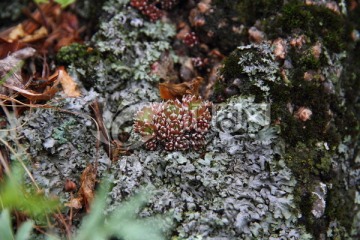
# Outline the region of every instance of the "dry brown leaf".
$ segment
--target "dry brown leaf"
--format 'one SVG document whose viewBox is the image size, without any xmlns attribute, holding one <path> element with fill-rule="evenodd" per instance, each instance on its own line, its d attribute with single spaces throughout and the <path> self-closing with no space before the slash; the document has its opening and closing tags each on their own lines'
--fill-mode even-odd
<svg viewBox="0 0 360 240">
<path fill-rule="evenodd" d="M 8 42 L 18 41 L 24 43 L 31 43 L 34 48 L 36 48 L 39 53 L 57 52 L 62 47 L 72 43 L 81 41 L 80 34 L 84 29 L 79 27 L 77 16 L 70 12 L 63 10 L 60 5 L 51 0 L 48 4 L 40 4 L 38 9 L 31 13 L 30 11 L 25 9 L 24 13 L 28 15 L 28 19 L 25 20 L 17 26 L 6 29 L 0 33 L 0 37 Z"/>
<path fill-rule="evenodd" d="M 30 100 L 30 101 L 34 101 L 49 100 L 55 95 L 58 90 L 57 89 L 55 86 L 51 87 L 49 87 L 42 93 L 38 93 L 34 91 L 30 90 L 23 89 L 15 86 L 6 84 L 4 82 L 3 86 L 7 88 L 15 91 L 19 93 L 23 96 Z"/>
<path fill-rule="evenodd" d="M 7 85 L 16 87 L 20 89 L 24 89 L 25 88 L 23 82 L 23 80 L 21 74 L 21 69 L 25 59 L 31 57 L 36 53 L 35 49 L 28 47 L 23 49 L 22 49 L 15 52 L 5 58 L 0 60 L 0 82 L 4 83 L 4 84 L 0 86 L 0 94 L 8 95 L 9 93 L 8 89 L 3 86 Z"/>
<path fill-rule="evenodd" d="M 175 99 L 179 99 L 184 95 L 190 94 L 191 95 L 199 95 L 199 89 L 200 85 L 204 78 L 200 77 L 196 77 L 190 82 L 184 82 L 179 84 L 169 83 L 160 83 L 159 85 L 160 97 L 165 100 Z"/>
<path fill-rule="evenodd" d="M 82 174 L 81 177 L 81 185 L 79 191 L 79 198 L 82 198 L 83 205 L 85 206 L 87 212 L 91 211 L 90 210 L 90 206 L 93 200 L 94 196 L 94 192 L 96 181 L 96 171 L 95 167 L 91 164 L 89 164 L 85 169 Z"/>
<path fill-rule="evenodd" d="M 6 58 L 9 54 L 17 51 L 25 47 L 25 44 L 18 41 L 10 42 L 5 39 L 0 37 L 0 59 Z"/>
<path fill-rule="evenodd" d="M 79 97 L 81 94 L 78 88 L 78 86 L 68 73 L 62 68 L 60 68 L 58 72 L 58 79 L 60 82 L 62 86 L 64 93 L 69 97 Z"/>
<path fill-rule="evenodd" d="M 27 35 L 22 38 L 21 41 L 27 43 L 38 41 L 40 39 L 44 38 L 48 36 L 48 32 L 46 28 L 44 27 L 42 27 L 38 29 L 31 35 Z"/>
<path fill-rule="evenodd" d="M 66 206 L 78 209 L 85 207 L 87 213 L 88 212 L 90 211 L 90 206 L 94 198 L 94 193 L 96 181 L 96 171 L 95 167 L 91 164 L 89 164 L 84 170 L 81 176 L 80 183 L 80 187 L 78 193 L 78 197 L 76 198 L 72 198 L 69 203 L 66 203 L 65 206 Z"/>
<path fill-rule="evenodd" d="M 79 197 L 80 198 L 72 198 L 69 203 L 65 203 L 65 206 L 77 209 L 81 209 L 83 207 L 82 202 L 83 204 L 83 198 Z"/>
<path fill-rule="evenodd" d="M 77 188 L 76 183 L 68 179 L 66 179 L 64 187 L 64 190 L 67 192 L 74 192 Z"/>
<path fill-rule="evenodd" d="M 12 29 L 8 36 L 7 40 L 10 42 L 12 42 L 20 39 L 26 36 L 27 35 L 23 28 L 23 25 L 22 24 L 18 24 L 17 26 Z"/>
</svg>

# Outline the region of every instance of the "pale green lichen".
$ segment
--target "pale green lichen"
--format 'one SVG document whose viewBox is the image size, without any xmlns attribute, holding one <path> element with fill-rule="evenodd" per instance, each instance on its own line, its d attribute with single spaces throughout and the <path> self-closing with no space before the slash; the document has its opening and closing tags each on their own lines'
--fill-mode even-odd
<svg viewBox="0 0 360 240">
<path fill-rule="evenodd" d="M 149 22 L 142 18 L 137 11 L 127 6 L 128 1 L 119 1 L 115 3 L 105 4 L 104 9 L 107 14 L 107 18 L 111 17 L 105 21 L 100 25 L 100 29 L 94 36 L 92 41 L 97 49 L 102 53 L 107 54 L 108 62 L 104 61 L 106 65 L 99 68 L 108 68 L 107 71 L 111 70 L 118 74 L 117 82 L 129 80 L 149 80 L 153 81 L 158 78 L 154 75 L 150 75 L 151 65 L 160 58 L 161 54 L 170 49 L 170 40 L 175 34 L 175 29 L 173 25 L 159 21 L 154 23 Z M 100 87 L 104 84 L 114 84 L 108 81 L 104 78 L 99 78 L 98 86 Z M 143 40 L 147 37 L 147 41 Z"/>
<path fill-rule="evenodd" d="M 22 134 L 26 140 L 30 156 L 36 164 L 28 166 L 36 181 L 45 191 L 48 194 L 59 196 L 62 201 L 68 201 L 69 194 L 63 191 L 65 179 L 70 179 L 79 183 L 81 173 L 89 163 L 93 163 L 98 158 L 100 172 L 105 170 L 110 161 L 108 157 L 102 148 L 97 151 L 96 144 L 96 128 L 90 117 L 90 105 L 94 99 L 98 98 L 98 94 L 94 92 L 83 92 L 84 96 L 76 99 L 66 98 L 62 100 L 55 98 L 49 104 L 59 107 L 63 110 L 46 109 L 37 109 L 22 118 L 28 124 L 21 129 Z M 67 113 L 61 111 L 66 110 Z"/>
<path fill-rule="evenodd" d="M 140 215 L 147 216 L 171 212 L 176 222 L 175 231 L 167 233 L 176 239 L 311 239 L 310 231 L 321 230 L 321 237 L 352 237 L 347 233 L 353 210 L 358 212 L 358 203 L 354 206 L 352 201 L 355 196 L 353 189 L 359 179 L 360 174 L 349 162 L 356 154 L 351 145 L 354 139 L 348 136 L 348 142 L 343 135 L 351 135 L 351 125 L 345 109 L 335 108 L 336 126 L 344 130 L 341 134 L 342 139 L 337 139 L 337 133 L 323 136 L 323 126 L 328 123 L 329 101 L 332 108 L 338 104 L 333 96 L 340 95 L 340 104 L 346 103 L 337 73 L 345 56 L 343 53 L 333 55 L 330 50 L 324 48 L 320 63 L 304 57 L 300 62 L 302 68 L 309 66 L 321 67 L 321 72 L 336 89 L 328 96 L 318 79 L 310 83 L 303 81 L 303 75 L 294 70 L 299 55 L 310 51 L 312 44 L 306 45 L 289 59 L 285 59 L 287 70 L 291 73 L 290 84 L 285 83 L 279 76 L 280 65 L 274 58 L 270 44 L 241 46 L 226 60 L 222 73 L 225 87 L 240 82 L 241 96 L 234 97 L 228 101 L 218 105 L 213 114 L 214 122 L 205 153 L 181 152 L 168 153 L 159 151 L 150 152 L 138 149 L 138 145 L 129 143 L 134 152 L 128 156 L 122 156 L 111 167 L 113 186 L 109 197 L 112 204 L 107 211 L 113 210 L 127 195 L 135 194 L 142 184 L 155 186 L 154 196 Z M 164 22 L 154 23 L 147 22 L 134 10 L 125 6 L 128 1 L 111 1 L 105 7 L 107 16 L 100 30 L 92 40 L 100 54 L 109 55 L 110 59 L 102 59 L 95 65 L 94 88 L 103 95 L 105 123 L 114 139 L 121 129 L 129 132 L 132 143 L 138 140 L 131 133 L 134 113 L 148 102 L 158 100 L 157 90 L 152 81 L 157 79 L 149 73 L 150 64 L 171 48 L 169 44 L 174 33 L 166 29 L 172 26 Z M 70 115 L 39 110 L 27 116 L 28 123 L 22 131 L 30 143 L 30 153 L 41 166 L 37 169 L 31 169 L 39 183 L 49 188 L 51 192 L 59 192 L 62 177 L 78 177 L 85 165 L 94 155 L 94 139 L 90 134 L 93 129 L 86 121 L 76 118 L 80 123 L 74 130 L 80 137 L 60 145 L 53 136 L 52 128 L 62 130 L 62 124 L 69 121 Z M 317 108 L 311 121 L 302 123 L 292 115 L 288 102 L 298 105 L 305 103 Z M 327 188 L 325 213 L 323 207 L 314 209 L 311 196 L 316 189 L 310 188 L 319 185 L 319 177 Z M 272 119 L 287 124 L 279 133 L 279 128 L 269 124 L 268 103 L 272 103 L 271 109 Z M 104 171 L 108 158 L 101 151 L 99 174 Z M 88 113 L 88 103 L 79 103 L 75 100 L 77 108 L 83 106 Z M 86 69 L 77 69 L 74 62 L 73 70 L 87 75 Z M 74 145 L 81 146 L 81 151 L 68 152 L 75 150 Z M 287 158 L 287 154 L 294 155 L 300 153 L 296 158 Z M 312 210 L 316 210 L 320 213 L 312 217 Z M 235 125 L 227 119 L 235 117 Z M 297 152 L 288 146 L 299 147 Z M 69 99 L 63 107 L 69 107 Z M 294 159 L 293 166 L 288 162 Z M 355 230 L 360 228 L 354 223 Z"/>
<path fill-rule="evenodd" d="M 270 90 L 274 84 L 280 86 L 287 84 L 281 79 L 280 74 L 279 63 L 275 59 L 272 46 L 268 43 L 264 43 L 260 44 L 253 44 L 244 46 L 240 46 L 229 55 L 224 61 L 224 65 L 220 70 L 221 77 L 218 81 L 215 91 L 215 98 L 219 98 L 224 92 L 226 97 L 229 97 L 235 94 L 254 95 L 256 96 L 257 100 L 269 100 L 270 94 Z"/>
<path fill-rule="evenodd" d="M 272 238 L 291 237 L 295 239 L 306 239 L 311 236 L 306 234 L 303 228 L 297 226 L 298 214 L 293 199 L 293 193 L 296 182 L 291 172 L 285 165 L 283 160 L 276 160 L 275 155 L 284 153 L 276 146 L 277 130 L 268 126 L 266 104 L 256 104 L 253 97 L 238 97 L 218 106 L 213 113 L 212 136 L 207 139 L 208 143 L 205 156 L 194 153 L 185 153 L 177 152 L 169 153 L 156 151 L 148 152 L 143 150 L 135 151 L 132 155 L 120 157 L 119 162 L 112 166 L 115 182 L 111 195 L 115 203 L 133 192 L 144 183 L 155 186 L 155 194 L 147 208 L 141 213 L 145 216 L 161 213 L 171 212 L 176 220 L 176 229 L 175 236 L 179 239 L 199 239 L 222 238 L 231 239 L 236 238 L 249 239 L 253 237 Z M 232 119 L 238 123 L 230 126 Z M 227 121 L 226 127 L 221 124 Z"/>
</svg>

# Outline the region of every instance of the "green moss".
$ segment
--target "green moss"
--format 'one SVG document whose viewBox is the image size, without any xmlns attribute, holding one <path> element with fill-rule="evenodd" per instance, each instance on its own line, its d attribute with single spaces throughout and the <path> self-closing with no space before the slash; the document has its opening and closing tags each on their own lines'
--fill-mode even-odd
<svg viewBox="0 0 360 240">
<path fill-rule="evenodd" d="M 349 20 L 354 24 L 354 28 L 357 29 L 359 29 L 360 25 L 360 8 L 358 6 L 352 9 L 352 4 L 349 3 L 349 1 L 346 2 L 348 2 L 347 6 L 348 16 Z"/>
<path fill-rule="evenodd" d="M 211 48 L 218 48 L 223 54 L 227 55 L 237 47 L 243 43 L 249 43 L 249 36 L 247 32 L 247 29 L 254 25 L 258 19 L 263 19 L 276 13 L 280 10 L 283 4 L 284 0 L 238 0 L 234 1 L 230 0 L 214 0 L 211 5 L 213 10 L 211 14 L 205 14 L 206 25 L 196 28 L 196 32 L 202 43 L 206 43 Z"/>
<path fill-rule="evenodd" d="M 77 73 L 79 74 L 80 79 L 84 83 L 85 87 L 92 87 L 96 80 L 96 72 L 95 67 L 99 64 L 101 56 L 99 52 L 85 45 L 77 43 L 74 43 L 68 46 L 62 47 L 56 56 L 56 61 L 58 65 L 63 65 L 67 66 L 72 65 L 76 68 Z"/>
<path fill-rule="evenodd" d="M 324 145 L 321 143 L 306 144 L 298 141 L 296 147 L 288 149 L 288 153 L 285 158 L 287 164 L 292 170 L 295 176 L 299 179 L 301 184 L 313 184 L 313 177 L 320 178 L 323 180 L 326 180 L 331 169 L 331 155 L 333 151 L 324 149 Z"/>
<path fill-rule="evenodd" d="M 214 0 L 214 4 L 226 9 L 226 12 L 231 12 L 239 18 L 243 23 L 248 24 L 254 24 L 256 20 L 267 17 L 279 11 L 284 2 L 283 0 L 239 0 L 235 1 L 229 0 Z"/>
<path fill-rule="evenodd" d="M 301 69 L 307 70 L 310 69 L 317 69 L 320 67 L 320 63 L 319 59 L 316 59 L 312 53 L 309 52 L 303 55 L 298 58 L 294 58 L 297 60 L 299 60 L 295 63 L 301 66 Z"/>
<path fill-rule="evenodd" d="M 360 128 L 359 124 L 360 120 L 360 104 L 359 100 L 360 90 L 360 53 L 360 43 L 359 41 L 352 52 L 349 55 L 345 64 L 344 70 L 339 82 L 344 90 L 346 98 L 346 107 L 342 107 L 344 111 L 342 113 L 341 118 L 337 119 L 336 123 L 344 126 L 344 132 L 349 135 L 355 137 L 359 134 Z"/>
<path fill-rule="evenodd" d="M 63 144 L 68 142 L 72 137 L 74 133 L 72 131 L 73 126 L 77 124 L 77 122 L 74 118 L 70 118 L 69 121 L 63 123 L 60 127 L 56 128 L 54 128 L 53 132 L 52 137 L 57 140 L 59 144 Z"/>
<path fill-rule="evenodd" d="M 272 21 L 271 32 L 267 31 L 270 38 L 282 36 L 287 39 L 291 34 L 299 35 L 304 34 L 308 37 L 302 48 L 291 48 L 287 53 L 287 60 L 291 61 L 292 67 L 288 69 L 286 73 L 289 83 L 278 81 L 268 81 L 268 76 L 277 76 L 273 73 L 269 74 L 262 71 L 272 65 L 262 64 L 263 59 L 275 62 L 275 60 L 264 56 L 261 49 L 248 46 L 237 49 L 224 61 L 224 66 L 220 72 L 223 77 L 219 83 L 222 91 L 233 84 L 234 79 L 241 79 L 239 94 L 256 96 L 259 100 L 264 100 L 263 90 L 268 91 L 268 97 L 271 103 L 271 119 L 279 124 L 281 130 L 280 134 L 286 143 L 286 153 L 284 157 L 286 164 L 292 171 L 297 181 L 297 187 L 294 193 L 295 201 L 303 217 L 301 221 L 316 239 L 320 237 L 319 233 L 326 233 L 330 222 L 337 220 L 340 224 L 333 236 L 344 237 L 350 229 L 353 213 L 354 190 L 346 189 L 346 184 L 342 182 L 345 176 L 338 176 L 340 170 L 332 167 L 337 158 L 334 157 L 339 144 L 343 142 L 346 136 L 350 136 L 354 139 L 358 139 L 359 133 L 360 104 L 358 100 L 360 91 L 360 71 L 358 67 L 360 63 L 360 43 L 356 44 L 354 49 L 349 52 L 346 61 L 337 53 L 355 46 L 349 41 L 350 31 L 350 26 L 344 16 L 333 12 L 321 6 L 309 6 L 296 2 L 291 2 L 282 9 L 279 15 L 274 17 Z M 312 214 L 314 185 L 320 181 L 335 188 L 329 190 L 326 211 L 324 217 L 317 219 Z M 303 121 L 296 118 L 295 113 L 301 107 L 308 107 L 312 112 L 311 120 Z M 319 42 L 323 51 L 317 59 L 314 55 L 313 46 Z M 340 78 L 331 75 L 338 65 L 345 67 Z M 304 80 L 304 73 L 311 70 L 314 78 L 310 81 Z M 329 90 L 326 86 L 324 81 L 333 81 L 334 89 Z M 341 206 L 347 205 L 345 211 Z M 264 85 L 269 88 L 262 88 Z"/>
<path fill-rule="evenodd" d="M 240 57 L 241 56 L 239 51 L 233 51 L 224 61 L 224 67 L 220 70 L 220 74 L 226 79 L 238 78 L 239 77 L 242 75 L 242 67 L 238 64 Z"/>
<path fill-rule="evenodd" d="M 331 122 L 332 116 L 329 112 L 332 105 L 336 105 L 336 97 L 325 92 L 324 88 L 315 82 L 307 82 L 302 79 L 297 79 L 292 82 L 293 86 L 271 86 L 272 112 L 272 119 L 280 119 L 281 134 L 288 144 L 290 146 L 295 147 L 298 142 L 308 144 L 319 141 L 323 141 L 329 144 L 330 148 L 338 145 L 340 141 L 340 134 Z M 295 117 L 295 114 L 289 111 L 289 103 L 293 106 L 295 112 L 300 107 L 306 107 L 312 110 L 312 114 L 311 119 L 305 122 L 301 121 Z"/>
<path fill-rule="evenodd" d="M 56 57 L 57 63 L 65 65 L 67 65 L 71 64 L 71 63 L 83 58 L 88 55 L 86 46 L 78 43 L 73 43 L 73 44 L 61 48 Z"/>
<path fill-rule="evenodd" d="M 325 214 L 327 215 L 329 219 L 335 219 L 340 222 L 341 226 L 345 228 L 347 232 L 350 232 L 352 224 L 354 213 L 353 208 L 354 210 L 354 200 L 356 189 L 347 189 L 346 184 L 342 182 L 340 176 L 336 176 L 334 179 L 332 189 L 329 191 L 327 199 L 327 206 Z M 343 235 L 345 234 L 340 234 Z"/>
<path fill-rule="evenodd" d="M 310 38 L 313 43 L 321 39 L 325 46 L 335 52 L 339 52 L 345 49 L 350 39 L 351 26 L 344 16 L 336 13 L 322 6 L 312 5 L 306 5 L 297 1 L 293 1 L 282 8 L 280 15 L 276 17 L 274 21 L 269 21 L 267 25 L 267 33 L 271 36 L 290 34 L 296 32 L 301 32 Z"/>
<path fill-rule="evenodd" d="M 316 184 L 320 181 L 323 182 L 328 182 L 331 178 L 331 157 L 334 151 L 326 150 L 323 144 L 319 143 L 307 144 L 300 142 L 298 142 L 295 148 L 290 147 L 287 149 L 287 153 L 284 158 L 288 167 L 290 167 L 297 180 L 297 183 L 294 194 L 294 199 L 301 212 L 302 216 L 300 220 L 306 227 L 308 231 L 312 233 L 317 240 L 320 233 L 326 231 L 327 225 L 322 219 L 316 219 L 311 212 L 313 208 L 314 198 L 313 192 Z"/>
</svg>

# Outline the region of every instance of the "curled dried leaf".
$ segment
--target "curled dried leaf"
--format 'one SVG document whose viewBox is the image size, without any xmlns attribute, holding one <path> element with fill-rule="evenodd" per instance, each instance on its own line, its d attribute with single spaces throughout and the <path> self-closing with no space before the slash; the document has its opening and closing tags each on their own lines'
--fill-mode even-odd
<svg viewBox="0 0 360 240">
<path fill-rule="evenodd" d="M 87 212 L 89 212 L 91 203 L 93 201 L 94 197 L 94 192 L 96 181 L 96 171 L 95 167 L 91 164 L 86 167 L 81 176 L 81 185 L 79 191 L 79 196 L 82 200 L 82 202 L 85 207 Z"/>
<path fill-rule="evenodd" d="M 3 86 L 14 91 L 19 93 L 23 96 L 32 101 L 50 100 L 55 95 L 58 90 L 56 86 L 54 86 L 46 88 L 44 92 L 42 93 L 38 93 L 32 90 L 30 90 L 22 89 L 22 88 L 10 85 L 4 83 Z"/>
<path fill-rule="evenodd" d="M 74 198 L 70 200 L 70 202 L 65 204 L 65 206 L 77 209 L 81 209 L 83 207 L 82 202 L 83 204 L 83 198 L 79 197 L 80 198 Z"/>
<path fill-rule="evenodd" d="M 10 94 L 8 90 L 5 86 L 5 89 L 4 87 L 6 83 L 8 85 L 14 86 L 21 89 L 24 89 L 23 78 L 22 80 L 21 70 L 24 63 L 24 60 L 34 55 L 36 51 L 32 48 L 28 47 L 23 49 L 22 49 L 12 53 L 8 56 L 5 58 L 0 60 L 0 82 L 5 84 L 1 87 L 0 85 L 0 93 L 6 95 Z"/>
<path fill-rule="evenodd" d="M 71 76 L 62 68 L 59 68 L 58 73 L 58 79 L 60 82 L 62 86 L 64 93 L 69 97 L 79 97 L 81 94 L 78 88 L 78 86 Z"/>
<path fill-rule="evenodd" d="M 188 95 L 194 95 L 198 96 L 199 94 L 199 89 L 201 82 L 202 84 L 203 78 L 201 77 L 196 77 L 190 82 L 184 82 L 179 84 L 169 83 L 160 83 L 159 85 L 160 97 L 165 100 L 175 99 L 179 99 L 183 97 L 181 96 Z"/>
<path fill-rule="evenodd" d="M 12 42 L 20 39 L 26 36 L 27 34 L 24 30 L 23 26 L 22 24 L 18 24 L 16 27 L 12 28 L 12 29 L 9 34 L 7 40 L 10 42 Z"/>
</svg>

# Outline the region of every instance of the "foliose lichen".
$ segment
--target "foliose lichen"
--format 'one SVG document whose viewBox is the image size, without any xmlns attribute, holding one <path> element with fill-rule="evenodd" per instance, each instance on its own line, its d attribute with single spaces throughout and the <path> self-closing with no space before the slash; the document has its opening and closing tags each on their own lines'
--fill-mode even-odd
<svg viewBox="0 0 360 240">
<path fill-rule="evenodd" d="M 283 10 L 283 14 L 270 19 L 278 19 L 288 18 L 292 23 L 288 25 L 284 21 L 277 25 L 271 25 L 273 30 L 267 32 L 269 38 L 277 38 L 272 42 L 274 54 L 276 50 L 275 42 L 281 41 L 282 53 L 278 58 L 268 59 L 273 62 L 274 70 L 279 76 L 280 82 L 267 82 L 267 98 L 271 105 L 271 123 L 279 126 L 281 139 L 285 140 L 286 153 L 282 158 L 293 173 L 298 183 L 294 195 L 296 204 L 302 215 L 299 220 L 315 238 L 334 237 L 349 238 L 354 217 L 354 212 L 358 207 L 354 202 L 355 181 L 360 177 L 354 173 L 348 178 L 344 177 L 355 170 L 351 160 L 356 154 L 350 149 L 356 145 L 359 134 L 357 107 L 355 92 L 359 93 L 358 83 L 353 82 L 358 78 L 355 70 L 355 75 L 347 71 L 356 59 L 351 52 L 344 51 L 354 46 L 349 39 L 350 34 L 346 17 L 340 13 L 336 13 L 322 6 L 314 5 L 308 6 L 301 3 L 288 3 Z M 238 54 L 236 49 L 225 61 L 225 65 L 221 71 L 222 78 L 219 79 L 217 86 L 218 96 L 224 96 L 229 97 L 235 95 L 255 96 L 255 103 L 264 98 L 263 91 L 259 91 L 258 84 L 263 84 L 262 75 L 254 74 L 252 80 L 248 77 L 249 73 L 244 71 L 244 67 L 257 70 L 258 65 L 256 61 L 239 64 L 238 59 L 245 59 L 241 63 L 245 62 L 250 53 Z M 314 194 L 319 181 L 326 186 L 328 191 L 325 203 L 319 211 L 318 200 Z M 291 18 L 297 10 L 306 15 L 310 20 Z M 250 49 L 254 56 L 262 57 L 261 50 Z M 331 27 L 341 25 L 347 26 L 341 31 L 336 31 Z M 339 209 L 340 203 L 349 207 L 345 212 Z M 323 34 L 333 30 L 331 40 Z M 322 212 L 321 217 L 313 212 Z M 348 66 L 345 62 L 353 62 Z"/>
<path fill-rule="evenodd" d="M 346 29 L 338 34 L 324 20 L 337 24 L 345 23 L 344 16 L 332 13 L 320 6 L 307 6 L 297 3 L 296 7 L 286 7 L 307 16 L 319 14 L 308 21 L 311 25 L 303 27 L 311 33 L 298 31 L 307 20 L 298 19 L 300 25 L 293 23 L 291 29 L 281 30 L 284 18 L 280 15 L 271 18 L 277 23 L 274 35 L 267 33 L 270 38 L 282 36 L 286 57 L 277 60 L 270 42 L 257 45 L 240 46 L 225 62 L 218 85 L 218 96 L 225 96 L 213 116 L 210 134 L 205 138 L 206 147 L 202 153 L 135 150 L 130 156 L 122 156 L 110 168 L 114 185 L 108 199 L 113 203 L 108 210 L 115 208 L 126 196 L 137 192 L 140 186 L 149 184 L 155 187 L 155 194 L 141 214 L 146 216 L 170 212 L 176 221 L 174 231 L 167 234 L 175 239 L 292 239 L 331 238 L 348 239 L 359 233 L 359 215 L 359 192 L 356 188 L 360 180 L 359 156 L 356 148 L 359 130 L 357 119 L 358 110 L 359 70 L 355 67 L 359 61 L 357 54 L 346 52 Z M 99 52 L 102 59 L 96 60 L 94 81 L 96 90 L 107 99 L 103 116 L 108 129 L 121 124 L 133 136 L 132 122 L 137 111 L 151 102 L 158 101 L 157 91 L 152 82 L 157 77 L 150 74 L 150 63 L 170 48 L 170 35 L 166 35 L 165 29 L 171 25 L 158 21 L 154 23 L 144 20 L 136 10 L 127 7 L 128 1 L 110 1 L 104 7 L 109 16 L 94 39 L 95 53 Z M 74 124 L 74 120 L 82 122 L 75 116 L 58 113 L 54 116 L 46 111 L 39 111 L 34 115 L 29 115 L 31 127 L 25 126 L 24 133 L 34 150 L 33 155 L 40 163 L 40 170 L 32 169 L 39 182 L 49 187 L 54 182 L 55 193 L 58 189 L 63 170 L 69 176 L 78 176 L 84 165 L 94 154 L 94 139 L 88 135 L 92 128 Z M 231 46 L 240 45 L 244 40 L 243 32 L 230 32 L 219 45 L 225 53 L 234 50 Z M 63 152 L 74 148 L 74 144 L 60 142 L 70 141 L 71 131 L 79 131 L 81 136 L 77 139 L 85 149 L 69 159 Z M 218 20 L 215 13 L 207 18 L 213 20 L 214 39 L 220 39 L 236 24 L 242 24 L 236 19 L 217 32 Z M 304 122 L 297 113 L 302 107 L 312 111 L 311 117 Z M 90 71 L 79 68 L 73 63 L 74 71 L 83 71 L 85 77 Z M 57 129 L 50 133 L 42 126 L 46 123 L 52 129 Z M 321 195 L 317 187 L 322 185 L 326 192 Z M 331 39 L 326 39 L 326 31 L 331 31 Z M 270 8 L 266 16 L 277 12 Z M 290 42 L 301 37 L 293 47 Z M 291 13 L 285 13 L 285 17 L 290 20 Z M 199 41 L 206 42 L 202 34 Z M 326 24 L 322 30 L 320 23 Z M 101 162 L 107 163 L 105 156 Z M 354 49 L 359 49 L 358 42 Z"/>
<path fill-rule="evenodd" d="M 19 19 L 21 16 L 22 12 L 21 10 L 27 6 L 29 2 L 28 0 L 15 0 L 17 1 L 5 2 L 1 2 L 0 4 L 0 8 L 4 11 L 1 11 L 0 16 L 1 21 L 0 25 L 0 29 L 2 29 L 4 27 L 9 27 L 4 25 L 9 23 Z"/>
<path fill-rule="evenodd" d="M 144 19 L 138 14 L 136 10 L 128 6 L 129 0 L 120 0 L 118 1 L 110 1 L 104 4 L 104 20 L 100 25 L 98 32 L 94 35 L 89 46 L 84 46 L 74 45 L 69 49 L 66 48 L 61 50 L 58 56 L 59 62 L 71 63 L 75 72 L 82 76 L 81 80 L 84 81 L 86 86 L 93 87 L 99 92 L 113 92 L 122 88 L 122 85 L 128 81 L 136 81 L 140 80 L 157 81 L 158 77 L 155 74 L 151 75 L 151 64 L 160 58 L 163 53 L 170 49 L 170 38 L 175 35 L 175 28 L 170 24 L 162 21 L 150 22 Z M 68 54 L 71 50 L 71 56 L 75 55 L 76 57 L 70 59 Z M 77 57 L 83 57 L 79 63 Z M 148 41 L 142 41 L 145 37 Z M 89 80 L 85 76 L 91 77 Z"/>
<path fill-rule="evenodd" d="M 221 101 L 232 96 L 241 94 L 246 95 L 254 95 L 257 101 L 269 101 L 270 91 L 273 85 L 277 85 L 280 87 L 287 84 L 280 76 L 279 63 L 275 59 L 272 46 L 267 42 L 260 44 L 252 44 L 244 46 L 240 46 L 229 55 L 224 61 L 224 65 L 220 70 L 220 77 L 216 84 L 214 94 L 212 98 L 215 102 Z"/>
<path fill-rule="evenodd" d="M 144 79 L 149 80 L 155 80 L 156 76 L 149 75 L 151 64 L 160 58 L 161 54 L 170 48 L 169 42 L 171 37 L 175 35 L 175 29 L 171 24 L 160 21 L 153 23 L 144 20 L 134 9 L 127 7 L 128 1 L 124 0 L 115 3 L 105 4 L 104 9 L 107 16 L 108 20 L 100 25 L 100 29 L 93 38 L 94 46 L 102 53 L 111 55 L 107 58 L 110 59 L 110 67 L 114 72 L 120 74 L 116 77 L 125 80 L 129 79 L 138 80 Z M 144 36 L 148 41 L 143 41 Z M 101 81 L 97 84 L 102 85 Z"/>
<path fill-rule="evenodd" d="M 64 202 L 69 200 L 69 193 L 65 193 L 63 189 L 67 178 L 79 184 L 81 173 L 89 163 L 94 163 L 97 157 L 99 164 L 99 173 L 106 169 L 110 163 L 108 156 L 102 148 L 98 149 L 96 147 L 97 138 L 95 125 L 90 118 L 91 113 L 89 104 L 99 97 L 97 93 L 92 91 L 87 93 L 83 92 L 84 96 L 76 99 L 64 98 L 60 100 L 56 98 L 52 100 L 49 104 L 53 105 L 54 109 L 36 109 L 30 113 L 26 114 L 22 120 L 27 123 L 21 131 L 31 158 L 32 162 L 28 167 L 32 173 L 36 182 L 45 190 L 46 194 L 57 196 Z"/>
<path fill-rule="evenodd" d="M 283 160 L 279 161 L 276 155 L 280 156 L 283 152 L 281 146 L 276 146 L 276 140 L 278 136 L 276 128 L 269 127 L 268 111 L 266 103 L 256 104 L 251 97 L 238 97 L 232 99 L 228 102 L 218 106 L 212 122 L 212 136 L 208 137 L 205 156 L 192 152 L 169 152 L 137 150 L 130 156 L 122 156 L 118 162 L 112 166 L 115 181 L 115 185 L 111 193 L 111 197 L 114 203 L 134 192 L 140 185 L 149 184 L 155 187 L 155 193 L 150 203 L 142 213 L 145 216 L 169 212 L 174 216 L 176 223 L 176 230 L 172 235 L 177 239 L 232 239 L 236 238 L 247 239 L 258 237 L 270 239 L 274 238 L 289 237 L 296 239 L 306 239 L 310 237 L 301 226 L 296 226 L 299 216 L 293 198 L 294 189 L 296 182 Z"/>
</svg>

